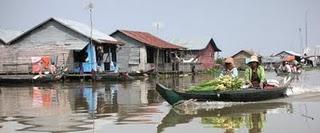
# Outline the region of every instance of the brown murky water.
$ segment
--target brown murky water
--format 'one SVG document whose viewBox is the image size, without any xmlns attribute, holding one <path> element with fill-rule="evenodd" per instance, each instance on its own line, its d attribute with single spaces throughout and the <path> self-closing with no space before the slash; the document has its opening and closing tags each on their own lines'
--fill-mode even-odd
<svg viewBox="0 0 320 133">
<path fill-rule="evenodd" d="M 311 133 L 317 133 L 320 129 L 320 71 L 310 71 L 304 73 L 297 78 L 292 85 L 292 89 L 287 90 L 289 97 L 286 98 L 254 103 L 208 103 L 196 104 L 189 107 L 177 108 L 172 109 L 167 103 L 163 101 L 154 88 L 156 81 L 148 80 L 139 80 L 128 82 L 80 83 L 50 84 L 39 86 L 0 87 L 0 133 L 23 132 L 95 132 L 99 133 L 110 132 L 120 133 L 135 132 L 144 132 L 148 133 L 161 132 L 166 133 L 187 132 L 220 132 L 231 133 L 235 132 L 246 133 L 257 133 L 262 132 L 271 133 L 276 132 L 285 133 L 289 132 L 294 133 L 306 132 Z M 212 77 L 208 76 L 200 76 L 194 77 L 188 76 L 177 78 L 163 77 L 167 81 L 160 81 L 165 84 L 172 87 L 181 88 L 198 82 Z M 274 73 L 269 73 L 267 77 L 274 77 Z"/>
</svg>

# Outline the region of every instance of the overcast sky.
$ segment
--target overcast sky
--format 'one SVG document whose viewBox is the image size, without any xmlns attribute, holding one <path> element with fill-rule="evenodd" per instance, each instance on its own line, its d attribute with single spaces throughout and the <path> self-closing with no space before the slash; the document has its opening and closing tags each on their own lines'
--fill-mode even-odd
<svg viewBox="0 0 320 133">
<path fill-rule="evenodd" d="M 307 10 L 308 30 L 308 41 L 309 45 L 320 45 L 320 0 L 196 0 L 98 0 L 92 0 L 94 7 L 93 15 L 95 28 L 109 34 L 113 32 L 117 29 L 138 30 L 153 33 L 158 35 L 165 40 L 174 41 L 207 43 L 212 36 L 217 45 L 222 51 L 221 56 L 228 56 L 236 53 L 241 49 L 252 49 L 264 55 L 269 55 L 284 50 L 291 50 L 299 52 L 301 43 L 300 34 L 298 29 L 301 28 L 303 37 L 305 40 L 305 13 Z M 85 6 L 91 1 L 87 0 L 0 0 L 0 28 L 4 29 L 23 30 L 25 31 L 50 17 L 56 17 L 74 20 L 84 23 L 89 24 L 89 13 Z M 160 30 L 156 30 L 153 23 L 160 23 Z"/>
</svg>

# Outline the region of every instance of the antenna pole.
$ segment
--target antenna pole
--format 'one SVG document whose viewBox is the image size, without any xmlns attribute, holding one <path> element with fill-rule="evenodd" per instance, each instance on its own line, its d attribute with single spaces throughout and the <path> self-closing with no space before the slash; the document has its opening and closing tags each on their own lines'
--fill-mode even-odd
<svg viewBox="0 0 320 133">
<path fill-rule="evenodd" d="M 308 46 L 308 9 L 305 13 L 305 44 L 307 48 Z"/>
<path fill-rule="evenodd" d="M 300 28 L 297 30 L 299 31 L 300 45 L 300 49 L 301 55 L 303 55 L 303 51 L 304 53 L 303 48 L 303 42 L 302 29 Z"/>
<path fill-rule="evenodd" d="M 90 44 L 92 44 L 92 29 L 93 25 L 92 16 L 92 12 L 93 6 L 91 2 L 89 5 L 90 19 Z"/>
</svg>

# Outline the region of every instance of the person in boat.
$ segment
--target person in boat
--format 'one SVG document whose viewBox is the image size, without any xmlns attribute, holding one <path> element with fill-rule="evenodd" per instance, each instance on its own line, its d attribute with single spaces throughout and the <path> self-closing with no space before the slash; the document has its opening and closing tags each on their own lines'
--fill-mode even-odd
<svg viewBox="0 0 320 133">
<path fill-rule="evenodd" d="M 256 88 L 263 88 L 265 83 L 266 83 L 266 79 L 265 74 L 264 67 L 260 65 L 260 63 L 257 56 L 256 55 L 252 55 L 254 56 L 251 56 L 249 63 L 248 61 L 248 66 L 249 66 L 245 71 L 245 80 L 247 84 L 251 87 Z"/>
<path fill-rule="evenodd" d="M 291 65 L 288 63 L 290 62 L 285 62 L 285 71 L 283 72 L 292 73 L 293 71 L 292 65 Z"/>
<path fill-rule="evenodd" d="M 281 71 L 287 73 L 291 73 L 292 71 L 291 67 L 287 61 L 283 61 L 283 62 L 280 68 Z"/>
<path fill-rule="evenodd" d="M 299 66 L 299 62 L 295 60 L 294 59 L 292 66 L 292 73 L 300 73 Z"/>
<path fill-rule="evenodd" d="M 234 64 L 234 62 L 233 58 L 229 57 L 225 59 L 224 62 L 224 69 L 221 73 L 220 76 L 223 76 L 228 75 L 234 77 L 238 77 L 238 71 Z"/>
</svg>

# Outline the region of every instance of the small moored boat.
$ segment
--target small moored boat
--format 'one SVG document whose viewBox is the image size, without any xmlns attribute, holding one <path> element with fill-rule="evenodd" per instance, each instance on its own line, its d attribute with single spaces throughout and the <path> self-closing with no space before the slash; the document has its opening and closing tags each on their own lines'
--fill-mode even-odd
<svg viewBox="0 0 320 133">
<path fill-rule="evenodd" d="M 54 75 L 49 74 L 47 75 L 40 76 L 38 75 L 0 75 L 0 85 L 12 84 L 27 83 L 45 83 L 57 81 L 61 78 Z"/>
</svg>

